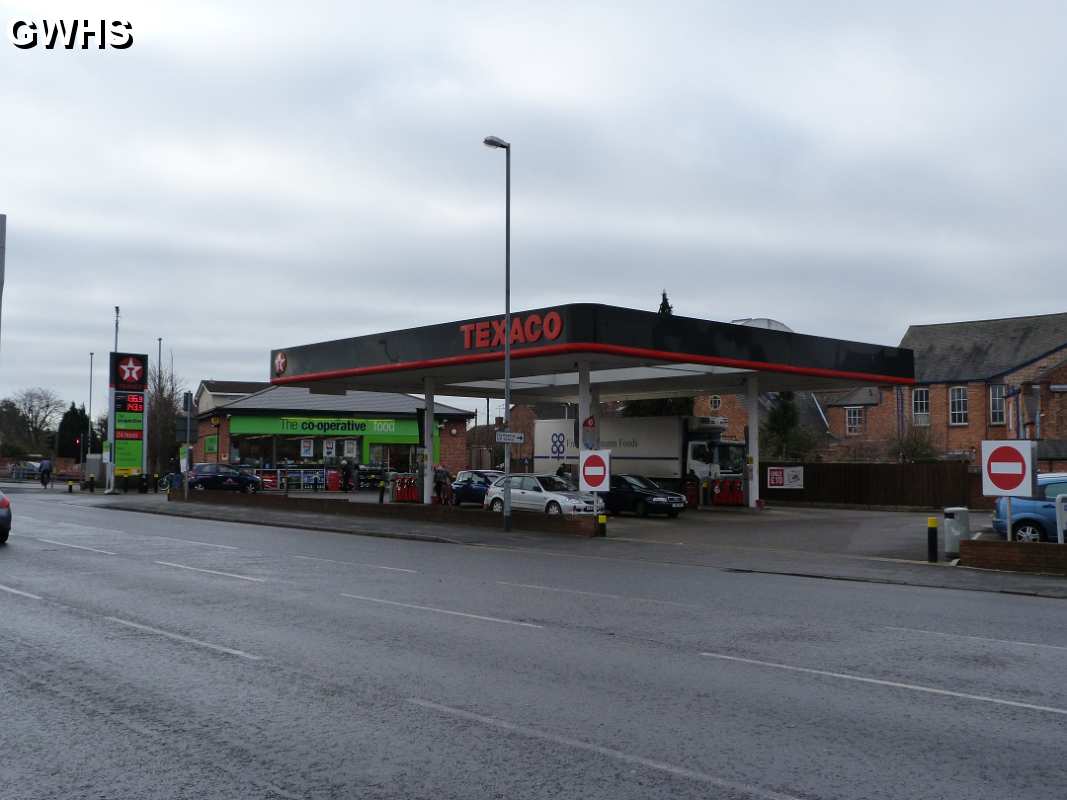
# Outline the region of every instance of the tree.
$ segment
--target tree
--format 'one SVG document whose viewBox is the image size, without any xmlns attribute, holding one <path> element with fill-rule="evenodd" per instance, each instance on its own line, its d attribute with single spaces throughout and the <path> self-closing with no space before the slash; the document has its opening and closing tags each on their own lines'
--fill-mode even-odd
<svg viewBox="0 0 1067 800">
<path fill-rule="evenodd" d="M 775 398 L 761 429 L 761 448 L 770 459 L 805 461 L 809 459 L 818 446 L 818 434 L 806 426 L 801 425 L 793 392 L 781 392 Z"/>
<path fill-rule="evenodd" d="M 61 457 L 75 458 L 80 464 L 85 447 L 86 432 L 89 426 L 89 419 L 84 407 L 77 408 L 72 401 L 70 408 L 64 414 L 60 421 L 57 433 L 57 439 L 56 454 Z"/>
<path fill-rule="evenodd" d="M 158 364 L 149 373 L 146 396 L 147 408 L 148 434 L 147 448 L 149 469 L 161 474 L 167 469 L 169 460 L 177 455 L 177 441 L 176 437 L 177 417 L 181 410 L 182 398 L 184 387 L 172 370 Z"/>
<path fill-rule="evenodd" d="M 928 430 L 921 428 L 910 428 L 908 432 L 894 440 L 889 447 L 889 453 L 891 457 L 903 463 L 929 462 L 938 460 L 939 452 L 930 437 Z"/>
<path fill-rule="evenodd" d="M 628 401 L 623 405 L 621 412 L 623 416 L 630 417 L 660 416 L 688 416 L 693 414 L 693 406 L 694 402 L 692 397 L 674 397 L 672 398 L 659 398 Z M 662 316 L 672 316 L 673 308 L 668 299 L 666 291 L 663 289 L 658 313 Z"/>
<path fill-rule="evenodd" d="M 63 408 L 63 403 L 53 391 L 40 387 L 35 387 L 23 390 L 15 395 L 14 402 L 26 421 L 27 433 L 29 449 L 34 452 L 41 452 L 46 443 L 46 433 L 51 430 L 57 416 Z"/>
<path fill-rule="evenodd" d="M 11 398 L 0 399 L 0 456 L 19 458 L 24 457 L 28 452 L 28 425 L 24 416 L 19 408 Z"/>
</svg>

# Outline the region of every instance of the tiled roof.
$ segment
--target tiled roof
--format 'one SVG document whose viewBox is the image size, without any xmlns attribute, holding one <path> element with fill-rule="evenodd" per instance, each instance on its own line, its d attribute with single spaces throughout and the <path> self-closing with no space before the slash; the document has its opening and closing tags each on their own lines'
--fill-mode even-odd
<svg viewBox="0 0 1067 800">
<path fill-rule="evenodd" d="M 203 380 L 200 384 L 205 390 L 213 394 L 251 394 L 262 390 L 272 385 L 268 382 Z"/>
<path fill-rule="evenodd" d="M 914 350 L 916 379 L 919 383 L 940 383 L 971 380 L 982 380 L 1001 375 L 1060 349 L 1067 349 L 1067 313 L 940 324 L 909 326 L 899 346 Z"/>
<path fill-rule="evenodd" d="M 217 407 L 208 413 L 215 413 L 221 408 L 227 412 L 250 411 L 349 413 L 388 416 L 398 414 L 412 415 L 423 408 L 423 400 L 412 395 L 397 393 L 386 393 L 349 390 L 343 395 L 313 394 L 305 387 L 268 386 L 268 388 Z M 435 402 L 435 416 L 473 417 L 474 413 Z"/>
</svg>

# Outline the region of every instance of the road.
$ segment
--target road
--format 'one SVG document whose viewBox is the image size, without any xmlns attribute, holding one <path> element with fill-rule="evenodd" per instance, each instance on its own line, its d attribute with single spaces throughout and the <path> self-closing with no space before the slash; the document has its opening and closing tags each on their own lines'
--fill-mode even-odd
<svg viewBox="0 0 1067 800">
<path fill-rule="evenodd" d="M 1060 755 L 1067 717 L 1065 600 L 731 572 L 704 567 L 511 549 L 423 543 L 156 516 L 86 507 L 62 497 L 14 493 L 16 529 L 0 557 L 0 795 L 9 800 L 96 798 L 792 798 L 1063 798 L 1067 791 Z"/>
</svg>

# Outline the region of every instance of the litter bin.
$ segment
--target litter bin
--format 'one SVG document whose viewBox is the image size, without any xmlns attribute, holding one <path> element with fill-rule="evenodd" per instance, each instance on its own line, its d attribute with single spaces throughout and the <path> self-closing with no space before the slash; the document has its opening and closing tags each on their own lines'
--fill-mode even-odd
<svg viewBox="0 0 1067 800">
<path fill-rule="evenodd" d="M 970 539 L 969 510 L 964 507 L 952 507 L 944 509 L 944 527 L 943 554 L 946 559 L 959 557 L 960 539 Z"/>
</svg>

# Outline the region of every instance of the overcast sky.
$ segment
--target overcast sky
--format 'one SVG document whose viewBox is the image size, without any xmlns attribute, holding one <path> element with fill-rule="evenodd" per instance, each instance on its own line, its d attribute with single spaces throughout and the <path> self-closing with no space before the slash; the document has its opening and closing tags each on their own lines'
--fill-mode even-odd
<svg viewBox="0 0 1067 800">
<path fill-rule="evenodd" d="M 1067 311 L 1064 224 L 1067 195 L 1064 148 L 1067 7 L 1062 2 L 536 3 L 118 2 L 0 2 L 6 31 L 0 45 L 0 212 L 9 216 L 0 354 L 0 397 L 32 384 L 53 388 L 66 400 L 86 401 L 89 350 L 97 352 L 95 409 L 103 409 L 114 305 L 122 306 L 120 349 L 155 353 L 157 336 L 190 389 L 202 378 L 267 380 L 270 348 L 500 312 L 503 304 L 503 154 L 480 145 L 487 133 L 513 142 L 513 308 L 586 300 L 653 309 L 665 287 L 678 314 L 723 320 L 766 315 L 807 333 L 896 345 L 908 324 Z M 126 50 L 18 50 L 7 39 L 13 19 L 47 17 L 129 19 L 135 44 Z"/>
</svg>

